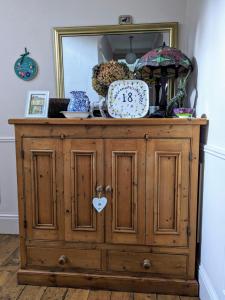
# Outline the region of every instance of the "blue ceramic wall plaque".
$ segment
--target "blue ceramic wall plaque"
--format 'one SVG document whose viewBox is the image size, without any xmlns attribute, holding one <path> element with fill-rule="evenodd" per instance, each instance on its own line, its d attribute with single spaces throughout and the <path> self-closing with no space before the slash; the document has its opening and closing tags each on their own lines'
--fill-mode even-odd
<svg viewBox="0 0 225 300">
<path fill-rule="evenodd" d="M 19 59 L 16 62 L 14 66 L 14 69 L 17 76 L 22 79 L 26 81 L 32 80 L 37 74 L 38 70 L 38 68 L 37 63 L 33 59 L 29 57 L 29 53 L 25 47 L 25 53 L 23 53 Z"/>
</svg>

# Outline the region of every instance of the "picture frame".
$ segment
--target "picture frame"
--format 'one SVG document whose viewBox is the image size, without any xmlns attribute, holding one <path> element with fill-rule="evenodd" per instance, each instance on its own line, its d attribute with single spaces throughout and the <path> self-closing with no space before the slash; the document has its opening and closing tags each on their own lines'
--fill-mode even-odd
<svg viewBox="0 0 225 300">
<path fill-rule="evenodd" d="M 48 117 L 49 97 L 49 91 L 29 91 L 27 97 L 27 99 L 25 111 L 25 117 L 30 118 L 46 118 Z"/>
<path fill-rule="evenodd" d="M 119 18 L 119 24 L 121 25 L 125 25 L 129 24 L 129 25 L 133 23 L 133 19 L 131 15 L 120 15 Z"/>
</svg>

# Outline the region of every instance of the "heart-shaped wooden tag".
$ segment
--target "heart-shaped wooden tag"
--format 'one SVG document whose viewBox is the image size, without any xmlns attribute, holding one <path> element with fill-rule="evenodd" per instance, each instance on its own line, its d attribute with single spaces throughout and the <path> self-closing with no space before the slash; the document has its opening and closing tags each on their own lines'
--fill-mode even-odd
<svg viewBox="0 0 225 300">
<path fill-rule="evenodd" d="M 101 197 L 99 198 L 95 197 L 94 199 L 93 197 L 92 203 L 95 209 L 99 212 L 100 212 L 104 209 L 107 204 L 107 198 L 105 197 Z"/>
</svg>

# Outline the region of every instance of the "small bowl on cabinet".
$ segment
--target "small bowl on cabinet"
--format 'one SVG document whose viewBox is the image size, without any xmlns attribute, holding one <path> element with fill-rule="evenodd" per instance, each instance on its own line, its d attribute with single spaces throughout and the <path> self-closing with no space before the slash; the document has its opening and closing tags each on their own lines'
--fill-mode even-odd
<svg viewBox="0 0 225 300">
<path fill-rule="evenodd" d="M 90 113 L 88 112 L 76 112 L 72 111 L 74 112 L 66 111 L 61 111 L 62 114 L 67 118 L 88 118 Z"/>
</svg>

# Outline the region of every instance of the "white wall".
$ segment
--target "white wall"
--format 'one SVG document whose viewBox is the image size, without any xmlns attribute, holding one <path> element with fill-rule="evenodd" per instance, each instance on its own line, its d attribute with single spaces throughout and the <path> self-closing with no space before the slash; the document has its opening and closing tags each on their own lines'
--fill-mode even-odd
<svg viewBox="0 0 225 300">
<path fill-rule="evenodd" d="M 31 0 L 27 1 L 23 0 L 18 1 L 10 0 L 0 0 L 0 17 L 1 39 L 0 53 L 1 63 L 0 89 L 1 93 L 0 100 L 1 105 L 0 114 L 0 151 L 1 155 L 0 166 L 0 191 L 1 195 L 0 212 L 0 232 L 14 232 L 18 229 L 16 220 L 17 208 L 14 146 L 12 142 L 8 143 L 9 138 L 13 136 L 13 127 L 6 124 L 9 117 L 23 117 L 26 98 L 26 94 L 28 90 L 50 90 L 50 96 L 55 96 L 56 88 L 54 70 L 53 47 L 53 39 L 52 28 L 59 26 L 75 26 L 117 24 L 119 15 L 124 14 L 132 14 L 135 23 L 166 22 L 176 21 L 180 23 L 182 31 L 185 12 L 185 6 L 186 0 L 144 0 L 140 1 L 122 0 L 106 1 L 108 0 L 85 0 L 79 1 L 69 0 L 65 1 L 57 0 Z M 39 68 L 39 73 L 36 79 L 29 82 L 25 82 L 15 76 L 13 69 L 14 63 L 19 56 L 24 50 L 26 46 L 30 52 L 32 57 L 38 62 Z M 10 178 L 7 183 L 4 178 Z"/>
<path fill-rule="evenodd" d="M 195 85 L 195 81 L 197 76 L 197 88 L 198 92 L 197 107 L 197 114 L 206 113 L 209 120 L 208 136 L 204 150 L 205 159 L 204 162 L 204 173 L 203 192 L 201 254 L 201 258 L 199 271 L 200 289 L 200 294 L 201 300 L 213 299 L 211 300 L 225 299 L 225 183 L 224 179 L 225 169 L 225 120 L 224 116 L 225 108 L 225 75 L 224 77 L 225 63 L 224 57 L 225 51 L 225 41 L 224 37 L 225 21 L 225 0 L 188 0 L 187 4 L 185 28 L 184 39 L 184 49 L 189 56 L 194 56 L 196 61 L 195 71 L 195 75 L 189 85 L 190 91 L 190 95 L 195 95 L 192 92 Z"/>
</svg>

